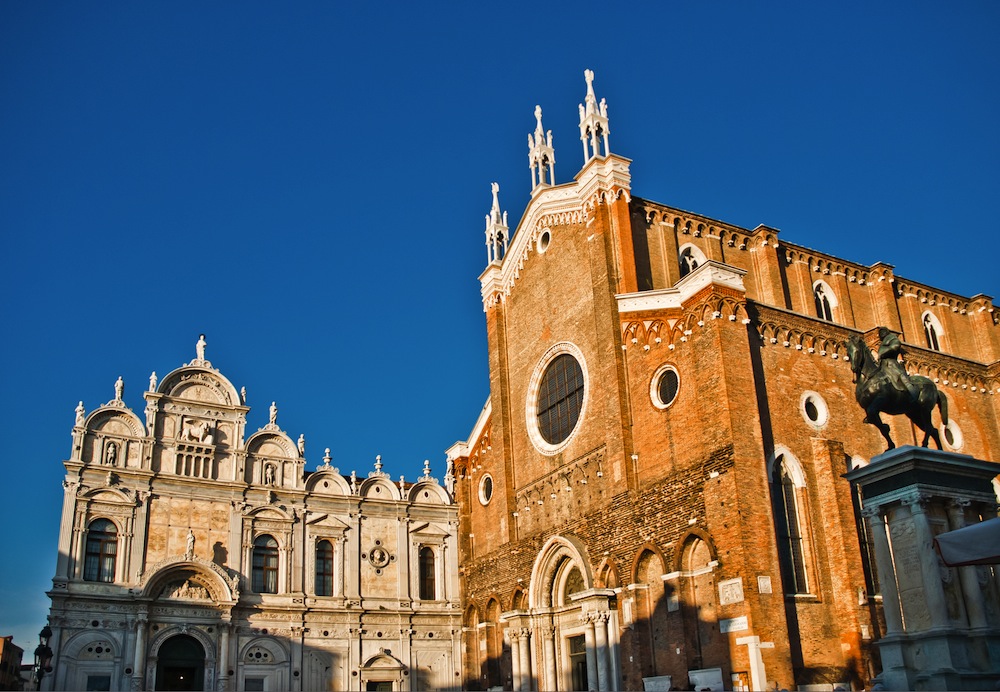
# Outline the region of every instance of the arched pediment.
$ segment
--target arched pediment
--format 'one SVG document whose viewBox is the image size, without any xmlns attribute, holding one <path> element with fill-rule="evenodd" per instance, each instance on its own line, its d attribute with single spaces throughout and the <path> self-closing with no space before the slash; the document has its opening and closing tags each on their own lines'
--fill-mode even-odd
<svg viewBox="0 0 1000 692">
<path fill-rule="evenodd" d="M 408 500 L 414 503 L 440 505 L 451 505 L 452 501 L 446 490 L 437 483 L 432 481 L 422 481 L 416 483 L 409 489 L 408 496 Z"/>
<path fill-rule="evenodd" d="M 241 402 L 238 394 L 231 382 L 217 371 L 209 368 L 196 366 L 185 366 L 175 370 L 164 377 L 156 391 L 166 396 L 194 401 L 206 404 L 232 406 L 240 406 Z"/>
<path fill-rule="evenodd" d="M 108 435 L 116 435 L 126 437 L 143 437 L 146 433 L 144 425 L 133 411 L 126 407 L 104 406 L 93 411 L 86 420 L 85 425 L 88 432 L 94 433 L 98 432 Z"/>
<path fill-rule="evenodd" d="M 88 629 L 79 632 L 62 644 L 60 654 L 71 660 L 112 660 L 120 654 L 118 643 L 103 630 L 92 630 Z"/>
<path fill-rule="evenodd" d="M 230 575 L 215 563 L 193 556 L 167 559 L 153 566 L 143 577 L 141 583 L 141 597 L 148 599 L 165 600 L 205 601 L 205 605 L 214 605 L 234 603 L 239 599 L 239 576 Z"/>
<path fill-rule="evenodd" d="M 287 434 L 281 431 L 267 430 L 262 430 L 253 434 L 247 441 L 246 446 L 248 453 L 257 456 L 263 456 L 275 458 L 296 459 L 300 456 L 296 445 Z"/>
<path fill-rule="evenodd" d="M 108 486 L 93 489 L 81 494 L 81 497 L 96 502 L 100 502 L 112 504 L 134 504 L 133 499 L 124 491 L 116 487 Z"/>
<path fill-rule="evenodd" d="M 306 483 L 306 490 L 315 494 L 330 495 L 352 495 L 348 481 L 332 468 L 328 470 L 324 469 L 318 470 L 310 474 Z"/>
<path fill-rule="evenodd" d="M 269 637 L 258 637 L 249 641 L 242 649 L 240 653 L 240 660 L 246 663 L 255 664 L 284 664 L 288 659 L 288 654 L 280 642 Z"/>
<path fill-rule="evenodd" d="M 249 510 L 245 515 L 251 517 L 257 520 L 267 520 L 289 522 L 293 522 L 293 517 L 281 508 L 269 505 L 266 505 Z"/>
<path fill-rule="evenodd" d="M 366 660 L 362 667 L 367 670 L 403 670 L 405 667 L 401 661 L 385 651 L 385 649 L 380 649 L 380 652 Z"/>
<path fill-rule="evenodd" d="M 401 497 L 398 487 L 394 484 L 387 477 L 381 476 L 376 476 L 364 480 L 361 484 L 359 494 L 363 497 L 371 499 L 391 500 L 398 501 Z"/>
<path fill-rule="evenodd" d="M 585 546 L 577 537 L 571 535 L 565 536 L 557 535 L 551 537 L 539 551 L 532 569 L 529 591 L 529 603 L 531 607 L 549 608 L 552 604 L 552 591 L 555 578 L 558 572 L 564 568 L 564 562 L 569 559 L 579 571 L 583 581 L 583 589 L 593 589 L 594 580 L 589 558 Z"/>
</svg>

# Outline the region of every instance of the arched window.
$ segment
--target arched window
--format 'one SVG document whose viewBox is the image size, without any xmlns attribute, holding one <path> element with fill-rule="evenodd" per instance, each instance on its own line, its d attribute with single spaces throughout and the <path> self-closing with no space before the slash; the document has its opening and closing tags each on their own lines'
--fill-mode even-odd
<svg viewBox="0 0 1000 692">
<path fill-rule="evenodd" d="M 419 598 L 423 600 L 436 600 L 435 566 L 435 558 L 433 549 L 426 546 L 420 548 L 418 555 L 419 575 Z"/>
<path fill-rule="evenodd" d="M 680 274 L 681 278 L 685 277 L 705 262 L 705 257 L 701 251 L 693 245 L 688 245 L 681 248 L 678 257 L 680 268 Z"/>
<path fill-rule="evenodd" d="M 819 318 L 828 321 L 833 321 L 833 308 L 836 303 L 831 301 L 832 291 L 823 281 L 819 281 L 814 285 L 813 289 L 816 313 Z"/>
<path fill-rule="evenodd" d="M 322 540 L 317 545 L 315 559 L 315 592 L 317 596 L 333 596 L 333 548 L 329 540 Z"/>
<path fill-rule="evenodd" d="M 271 535 L 260 535 L 254 542 L 252 561 L 252 591 L 259 593 L 268 593 L 273 594 L 278 592 L 278 543 Z"/>
<path fill-rule="evenodd" d="M 929 312 L 925 312 L 922 319 L 925 336 L 928 348 L 937 351 L 941 351 L 940 338 L 942 331 L 940 324 L 935 316 Z"/>
<path fill-rule="evenodd" d="M 807 571 L 807 523 L 805 510 L 804 485 L 801 470 L 795 460 L 782 453 L 775 458 L 771 476 L 774 517 L 780 564 L 785 592 L 791 594 L 806 594 L 810 593 Z"/>
<path fill-rule="evenodd" d="M 117 547 L 117 530 L 114 523 L 106 519 L 99 519 L 92 522 L 88 527 L 84 568 L 84 581 L 113 582 L 115 578 Z"/>
</svg>

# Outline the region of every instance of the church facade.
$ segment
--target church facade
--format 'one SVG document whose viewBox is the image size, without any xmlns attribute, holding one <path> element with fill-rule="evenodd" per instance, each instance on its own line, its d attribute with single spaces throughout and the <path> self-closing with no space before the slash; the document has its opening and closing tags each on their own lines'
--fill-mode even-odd
<svg viewBox="0 0 1000 692">
<path fill-rule="evenodd" d="M 430 476 L 429 466 L 415 483 L 393 482 L 378 460 L 368 477 L 344 476 L 330 464 L 329 450 L 318 468 L 307 472 L 303 437 L 294 442 L 277 424 L 277 407 L 271 403 L 269 424 L 249 435 L 246 429 L 246 398 L 206 358 L 203 336 L 194 359 L 157 382 L 155 373 L 150 377 L 143 420 L 125 405 L 120 377 L 112 400 L 89 413 L 79 404 L 66 476 L 57 568 L 52 590 L 53 674 L 44 681 L 48 689 L 135 690 L 457 689 L 460 685 L 461 600 L 458 583 L 457 510 L 448 488 Z"/>
<path fill-rule="evenodd" d="M 489 348 L 490 396 L 470 436 L 450 449 L 460 510 L 461 587 L 464 597 L 463 685 L 470 689 L 559 690 L 832 688 L 864 685 L 880 670 L 874 643 L 885 630 L 878 579 L 872 568 L 870 530 L 882 515 L 865 516 L 845 474 L 885 450 L 885 441 L 857 404 L 846 344 L 854 334 L 876 349 L 880 325 L 900 337 L 907 371 L 930 377 L 947 399 L 947 425 L 934 413 L 946 450 L 995 461 L 1000 453 L 1000 328 L 990 296 L 963 297 L 896 275 L 890 264 L 863 265 L 790 243 L 766 225 L 750 230 L 632 195 L 630 160 L 610 151 L 607 105 L 597 99 L 588 70 L 586 100 L 579 108 L 583 166 L 569 183 L 555 183 L 553 140 L 536 108 L 537 129 L 528 139 L 533 194 L 515 229 L 509 227 L 496 184 L 486 225 L 487 267 L 480 277 Z M 895 444 L 921 444 L 907 418 L 886 418 Z M 1000 607 L 995 583 L 986 587 L 989 608 Z M 932 517 L 935 531 L 947 530 L 947 519 Z"/>
</svg>

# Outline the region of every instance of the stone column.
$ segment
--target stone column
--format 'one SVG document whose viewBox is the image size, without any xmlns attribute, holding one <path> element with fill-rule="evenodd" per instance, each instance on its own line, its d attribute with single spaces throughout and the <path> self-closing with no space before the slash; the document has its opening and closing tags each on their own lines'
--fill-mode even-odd
<svg viewBox="0 0 1000 692">
<path fill-rule="evenodd" d="M 230 623 L 224 622 L 219 625 L 220 633 L 218 659 L 218 689 L 223 691 L 229 689 L 229 676 L 228 672 L 229 668 L 228 662 L 230 633 Z"/>
<path fill-rule="evenodd" d="M 598 671 L 595 626 L 592 614 L 584 615 L 585 627 L 586 660 L 587 666 L 588 684 L 588 688 L 595 689 L 599 678 Z M 607 689 L 604 686 L 597 689 Z"/>
<path fill-rule="evenodd" d="M 557 676 L 557 668 L 555 654 L 555 643 L 554 639 L 555 631 L 552 627 L 548 627 L 538 630 L 542 637 L 544 669 L 544 677 L 540 682 L 539 689 L 554 690 L 558 689 Z"/>
<path fill-rule="evenodd" d="M 986 618 L 986 603 L 978 577 L 976 566 L 965 566 L 957 568 L 959 575 L 966 607 L 966 611 L 970 627 L 975 628 L 984 628 L 988 626 Z M 948 513 L 951 530 L 956 530 L 966 526 L 965 510 L 971 503 L 966 499 L 953 499 L 948 505 Z"/>
<path fill-rule="evenodd" d="M 933 536 L 925 506 L 928 498 L 922 494 L 916 493 L 902 501 L 909 508 L 917 540 L 921 572 L 924 589 L 924 595 L 931 618 L 931 627 L 936 628 L 945 628 L 949 626 L 949 621 L 946 597 L 942 583 L 938 556 L 933 547 Z"/>
<path fill-rule="evenodd" d="M 531 628 L 520 628 L 520 662 L 521 684 L 520 689 L 525 692 L 529 692 L 532 688 L 531 681 L 531 663 L 530 650 Z"/>
<path fill-rule="evenodd" d="M 881 507 L 876 505 L 865 509 L 862 514 L 868 519 L 871 527 L 880 586 L 883 598 L 883 607 L 886 623 L 887 635 L 903 633 L 903 624 L 896 577 L 884 519 Z"/>
<path fill-rule="evenodd" d="M 136 633 L 135 648 L 133 662 L 133 673 L 130 687 L 134 690 L 140 690 L 144 689 L 144 673 L 146 662 L 146 637 L 148 621 L 145 613 L 140 613 L 135 623 L 136 629 Z"/>
<path fill-rule="evenodd" d="M 521 671 L 520 648 L 519 634 L 515 628 L 509 627 L 506 631 L 511 645 L 512 679 L 513 691 L 518 692 L 521 690 Z M 476 646 L 477 655 L 477 660 L 479 648 Z M 480 676 L 481 674 L 481 664 L 480 667 Z"/>
<path fill-rule="evenodd" d="M 598 689 L 603 690 L 610 690 L 611 688 L 609 677 L 607 627 L 608 613 L 606 612 L 591 613 L 593 627 L 595 632 L 595 650 L 596 656 Z"/>
</svg>

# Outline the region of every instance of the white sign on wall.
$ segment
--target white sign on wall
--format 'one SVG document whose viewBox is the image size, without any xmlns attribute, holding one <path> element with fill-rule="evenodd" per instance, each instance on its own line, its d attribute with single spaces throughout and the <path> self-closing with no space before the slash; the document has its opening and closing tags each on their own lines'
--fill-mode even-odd
<svg viewBox="0 0 1000 692">
<path fill-rule="evenodd" d="M 747 615 L 734 618 L 719 620 L 720 633 L 739 632 L 749 630 Z"/>
</svg>

